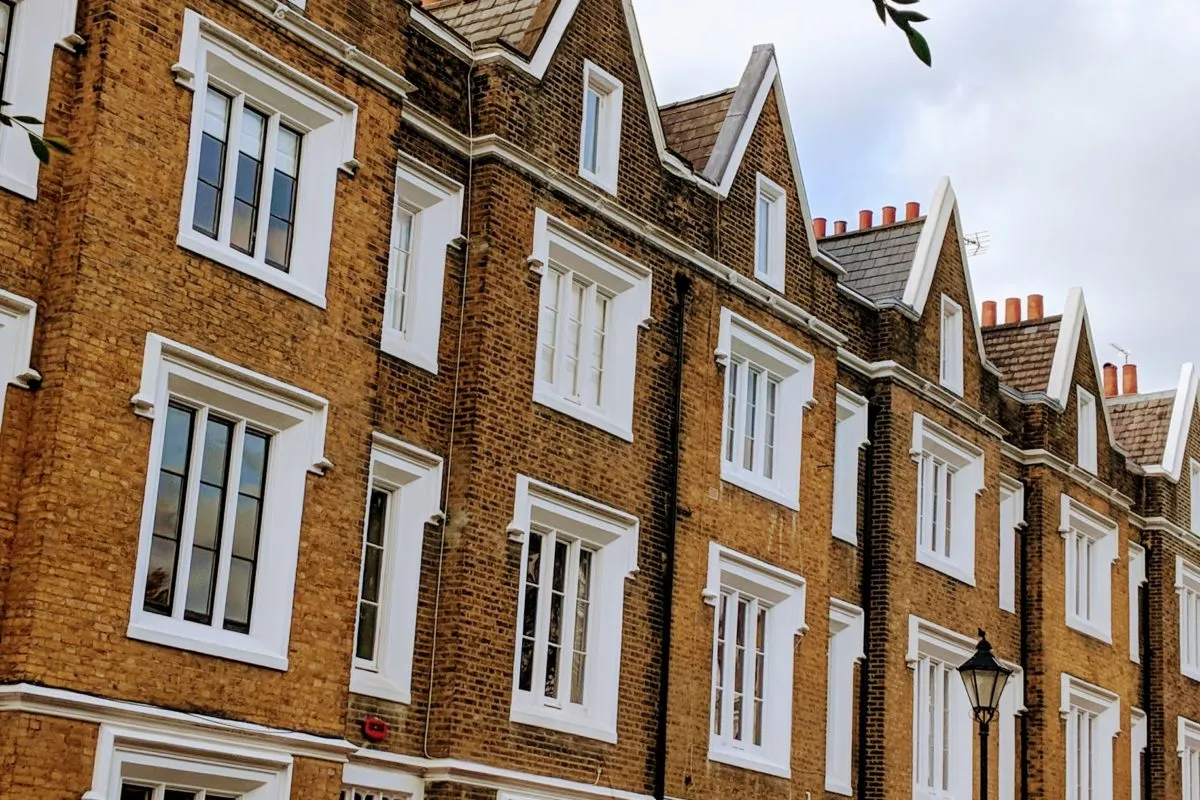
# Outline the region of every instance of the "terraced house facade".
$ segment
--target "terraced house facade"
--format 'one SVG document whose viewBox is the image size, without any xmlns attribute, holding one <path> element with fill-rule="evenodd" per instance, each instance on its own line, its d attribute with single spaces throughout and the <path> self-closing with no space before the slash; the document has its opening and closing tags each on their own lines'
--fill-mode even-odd
<svg viewBox="0 0 1200 800">
<path fill-rule="evenodd" d="M 659 107 L 629 0 L 178 0 L 20 0 L 0 3 L 4 100 L 70 139 L 76 154 L 40 166 L 18 129 L 0 129 L 0 364 L 5 380 L 0 435 L 0 797 L 105 800 L 262 800 L 266 798 L 521 800 L 850 797 L 966 800 L 977 790 L 979 753 L 956 669 L 982 628 L 1014 673 L 991 744 L 990 790 L 1001 799 L 1195 798 L 1200 782 L 1200 443 L 1193 367 L 1172 392 L 1138 394 L 1135 372 L 1099 364 L 1081 291 L 1048 317 L 1038 295 L 997 308 L 974 297 L 954 190 L 942 180 L 929 203 L 862 213 L 854 230 L 811 214 L 774 49 L 755 47 L 735 88 Z"/>
</svg>

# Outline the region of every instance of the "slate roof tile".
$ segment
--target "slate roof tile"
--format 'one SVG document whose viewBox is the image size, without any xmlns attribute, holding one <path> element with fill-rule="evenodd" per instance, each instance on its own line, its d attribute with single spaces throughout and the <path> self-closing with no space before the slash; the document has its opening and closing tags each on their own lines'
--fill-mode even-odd
<svg viewBox="0 0 1200 800">
<path fill-rule="evenodd" d="M 1023 392 L 1047 391 L 1053 359 L 1061 325 L 1061 316 L 1048 316 L 1040 320 L 1001 325 L 982 329 L 984 348 L 988 358 L 1001 371 L 1003 383 Z"/>
<path fill-rule="evenodd" d="M 698 173 L 704 170 L 729 110 L 735 90 L 729 89 L 718 93 L 670 104 L 659 108 L 664 134 L 668 147 L 688 161 Z"/>
<path fill-rule="evenodd" d="M 916 252 L 916 248 L 924 222 L 923 218 L 822 239 L 819 247 L 843 265 L 847 273 L 843 280 L 848 286 L 873 301 L 902 297 Z"/>
<path fill-rule="evenodd" d="M 1116 440 L 1125 448 L 1133 462 L 1142 465 L 1161 464 L 1166 443 L 1175 396 L 1174 390 L 1151 394 L 1124 396 L 1106 401 Z"/>
</svg>

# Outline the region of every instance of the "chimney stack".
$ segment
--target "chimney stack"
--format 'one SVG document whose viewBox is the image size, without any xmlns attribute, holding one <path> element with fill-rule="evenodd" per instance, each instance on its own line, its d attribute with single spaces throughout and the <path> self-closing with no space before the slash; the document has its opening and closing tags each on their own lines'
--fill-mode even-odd
<svg viewBox="0 0 1200 800">
<path fill-rule="evenodd" d="M 1137 366 L 1133 364 L 1125 364 L 1122 368 L 1122 395 L 1138 394 Z"/>
<path fill-rule="evenodd" d="M 1021 299 L 1016 297 L 1011 297 L 1005 299 L 1005 324 L 1019 323 L 1021 320 Z"/>
<path fill-rule="evenodd" d="M 836 236 L 841 235 L 846 233 L 847 226 L 847 222 L 843 220 L 836 220 L 834 223 L 834 231 L 833 235 Z"/>
<path fill-rule="evenodd" d="M 982 328 L 995 327 L 997 319 L 997 301 L 989 300 L 983 302 L 982 311 Z"/>
<path fill-rule="evenodd" d="M 882 209 L 882 218 L 881 225 L 891 225 L 895 223 L 896 219 L 896 206 L 884 206 Z"/>
<path fill-rule="evenodd" d="M 872 228 L 873 212 L 870 210 L 864 210 L 859 211 L 859 226 L 858 230 L 867 230 Z"/>
<path fill-rule="evenodd" d="M 813 223 L 814 231 L 816 239 L 822 239 L 826 237 L 827 231 L 827 222 L 826 218 L 821 217 L 817 218 L 814 218 Z"/>
<path fill-rule="evenodd" d="M 1117 368 L 1115 364 L 1106 362 L 1103 366 L 1103 387 L 1104 395 L 1107 399 L 1118 395 L 1117 375 Z"/>
<path fill-rule="evenodd" d="M 1044 299 L 1042 294 L 1030 294 L 1027 298 L 1026 318 L 1031 321 L 1041 320 L 1044 315 Z"/>
<path fill-rule="evenodd" d="M 905 208 L 905 221 L 911 221 L 917 219 L 920 215 L 920 202 L 907 202 Z"/>
</svg>

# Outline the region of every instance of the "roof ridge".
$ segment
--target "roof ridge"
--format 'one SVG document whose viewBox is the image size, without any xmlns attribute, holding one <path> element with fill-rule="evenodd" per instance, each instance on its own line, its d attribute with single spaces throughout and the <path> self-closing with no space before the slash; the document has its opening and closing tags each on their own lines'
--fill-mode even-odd
<svg viewBox="0 0 1200 800">
<path fill-rule="evenodd" d="M 865 234 L 894 229 L 907 225 L 914 225 L 919 222 L 923 224 L 927 217 L 921 216 L 911 220 L 898 220 L 897 222 L 885 225 L 881 224 L 872 227 L 863 229 L 849 230 L 841 234 L 830 234 L 818 240 L 819 244 L 832 240 L 841 240 L 859 234 Z"/>
<path fill-rule="evenodd" d="M 1046 315 L 1037 319 L 1026 319 L 1009 323 L 1007 322 L 985 327 L 981 327 L 981 331 L 986 334 L 990 332 L 997 331 L 1015 330 L 1025 327 L 1031 328 L 1040 325 L 1061 322 L 1063 314 L 1055 314 L 1053 315 Z"/>
<path fill-rule="evenodd" d="M 1169 398 L 1173 400 L 1177 393 L 1177 389 L 1172 388 L 1150 392 L 1146 392 L 1130 394 L 1115 395 L 1111 397 L 1105 397 L 1105 403 L 1111 405 L 1122 405 L 1148 401 L 1164 400 Z"/>
<path fill-rule="evenodd" d="M 688 98 L 678 100 L 659 106 L 659 112 L 673 109 L 679 106 L 696 103 L 713 99 L 722 95 L 729 94 L 735 92 L 737 87 L 727 87 L 727 88 Z"/>
</svg>

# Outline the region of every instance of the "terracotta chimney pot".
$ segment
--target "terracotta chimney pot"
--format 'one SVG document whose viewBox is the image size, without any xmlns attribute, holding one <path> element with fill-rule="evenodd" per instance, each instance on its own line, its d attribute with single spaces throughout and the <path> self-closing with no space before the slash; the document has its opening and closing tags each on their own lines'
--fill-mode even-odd
<svg viewBox="0 0 1200 800">
<path fill-rule="evenodd" d="M 1109 398 L 1114 397 L 1118 395 L 1117 370 L 1116 364 L 1106 362 L 1103 366 L 1103 384 L 1104 397 Z"/>
<path fill-rule="evenodd" d="M 1125 364 L 1122 368 L 1122 395 L 1138 394 L 1137 366 L 1133 364 Z"/>
<path fill-rule="evenodd" d="M 882 225 L 893 225 L 896 221 L 896 212 L 897 210 L 895 206 L 884 206 L 882 209 Z"/>
<path fill-rule="evenodd" d="M 1021 321 L 1021 299 L 1016 297 L 1011 297 L 1005 299 L 1005 324 L 1017 323 Z"/>
<path fill-rule="evenodd" d="M 1044 299 L 1042 294 L 1030 294 L 1027 298 L 1027 307 L 1026 311 L 1028 320 L 1041 320 L 1044 315 Z"/>
<path fill-rule="evenodd" d="M 814 232 L 817 239 L 822 239 L 826 237 L 827 233 L 827 222 L 826 218 L 821 217 L 817 218 L 814 218 L 813 222 Z"/>
<path fill-rule="evenodd" d="M 982 311 L 982 327 L 992 327 L 996 325 L 997 317 L 997 301 L 989 300 L 983 302 Z"/>
<path fill-rule="evenodd" d="M 841 235 L 846 233 L 847 226 L 847 222 L 843 220 L 836 220 L 834 223 L 834 231 L 833 236 Z"/>
<path fill-rule="evenodd" d="M 864 210 L 859 211 L 859 230 L 867 230 L 872 228 L 873 214 L 872 210 Z"/>
<path fill-rule="evenodd" d="M 905 206 L 905 221 L 911 221 L 917 219 L 920 215 L 920 202 L 909 202 Z"/>
</svg>

